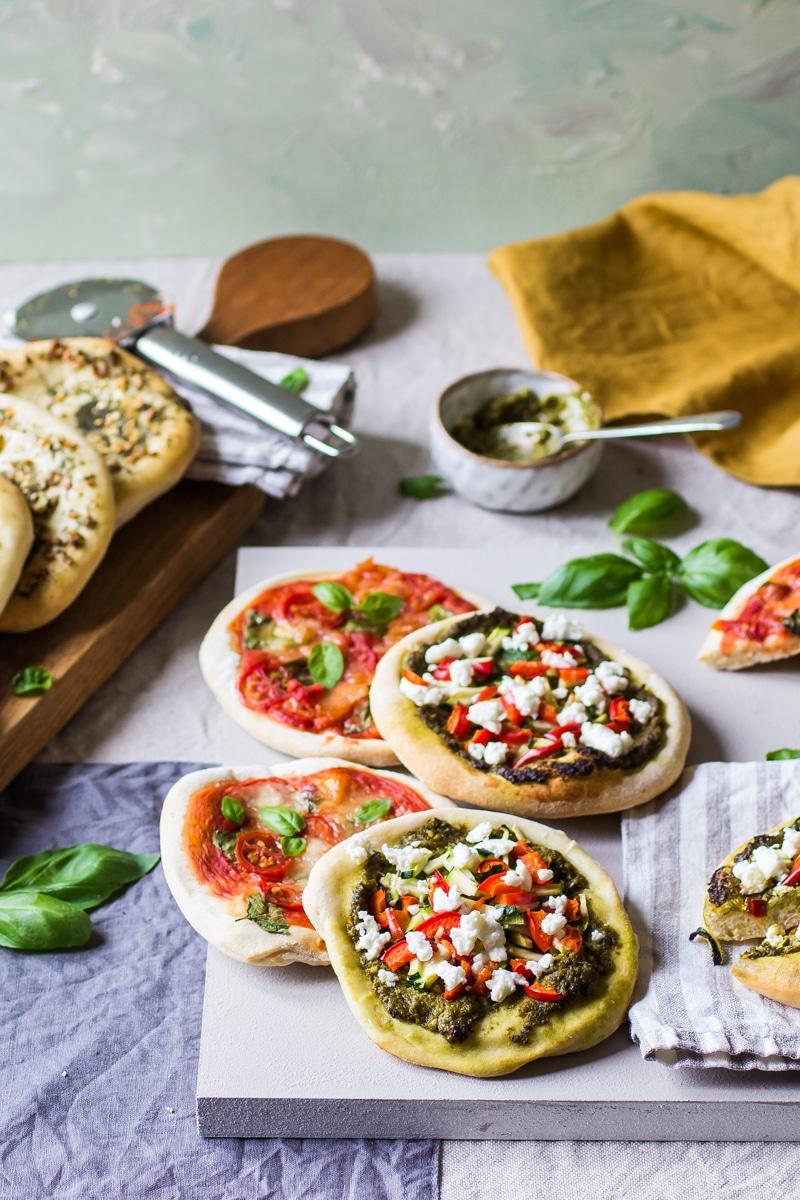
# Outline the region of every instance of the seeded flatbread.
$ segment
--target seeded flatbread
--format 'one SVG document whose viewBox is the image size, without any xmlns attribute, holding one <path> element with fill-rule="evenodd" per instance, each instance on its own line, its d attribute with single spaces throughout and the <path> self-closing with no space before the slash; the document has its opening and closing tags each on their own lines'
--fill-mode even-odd
<svg viewBox="0 0 800 1200">
<path fill-rule="evenodd" d="M 16 486 L 0 474 L 0 612 L 2 612 L 16 585 L 33 542 L 34 532 L 30 509 L 22 494 Z"/>
<path fill-rule="evenodd" d="M 0 616 L 0 632 L 21 632 L 37 628 L 56 618 L 78 595 L 102 559 L 114 530 L 114 502 L 110 477 L 99 454 L 67 424 L 25 400 L 8 397 L 0 399 L 0 473 L 17 486 L 27 502 L 33 516 L 34 543 L 13 594 Z"/>
<path fill-rule="evenodd" d="M 137 358 L 101 337 L 32 342 L 0 354 L 0 387 L 7 395 L 23 398 L 65 421 L 86 438 L 103 457 L 114 487 L 117 527 L 129 521 L 136 513 L 179 481 L 195 455 L 199 442 L 199 423 L 166 381 Z"/>
</svg>

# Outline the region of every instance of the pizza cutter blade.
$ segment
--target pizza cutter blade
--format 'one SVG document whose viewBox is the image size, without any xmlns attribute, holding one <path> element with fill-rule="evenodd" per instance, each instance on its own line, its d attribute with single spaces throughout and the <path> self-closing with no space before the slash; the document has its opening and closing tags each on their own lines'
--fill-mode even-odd
<svg viewBox="0 0 800 1200">
<path fill-rule="evenodd" d="M 147 284 L 131 279 L 101 278 L 71 282 L 31 298 L 5 319 L 10 331 L 26 341 L 75 336 L 93 336 L 111 339 L 176 379 L 191 384 L 229 406 L 243 412 L 285 436 L 333 459 L 352 454 L 359 448 L 355 436 L 337 424 L 332 414 L 324 413 L 287 389 L 272 383 L 211 350 L 204 342 L 176 331 L 172 325 L 173 307 L 165 303 L 160 292 Z"/>
</svg>

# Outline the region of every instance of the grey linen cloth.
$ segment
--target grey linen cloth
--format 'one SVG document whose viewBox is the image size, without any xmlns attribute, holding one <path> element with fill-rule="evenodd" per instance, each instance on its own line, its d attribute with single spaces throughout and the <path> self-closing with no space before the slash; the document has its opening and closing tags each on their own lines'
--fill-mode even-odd
<svg viewBox="0 0 800 1200">
<path fill-rule="evenodd" d="M 800 816 L 800 762 L 707 763 L 684 772 L 681 783 L 663 798 L 626 813 L 622 821 L 623 853 L 626 903 L 641 942 L 641 965 L 636 1002 L 630 1012 L 631 1031 L 645 1058 L 671 1065 L 778 1071 L 800 1066 L 800 1013 L 743 988 L 731 975 L 727 965 L 713 966 L 709 945 L 699 938 L 690 943 L 689 934 L 701 924 L 706 886 L 715 869 L 739 845 L 782 822 Z M 730 963 L 746 946 L 724 945 L 726 965 Z"/>
<path fill-rule="evenodd" d="M 201 1139 L 195 1125 L 195 1091 L 206 945 L 184 919 L 169 895 L 160 867 L 90 915 L 95 932 L 87 948 L 64 953 L 30 954 L 0 949 L 0 1107 L 3 1135 L 0 1147 L 0 1195 L 6 1200 L 79 1200 L 100 1196 L 138 1200 L 333 1200 L 434 1200 L 438 1193 L 438 1143 L 430 1141 Z M 3 870 L 14 858 L 52 847 L 95 841 L 140 853 L 158 849 L 158 819 L 164 794 L 178 777 L 199 764 L 151 763 L 118 765 L 33 765 L 0 795 L 0 827 L 3 832 Z M 269 1031 L 241 1030 L 230 1033 L 268 1047 Z"/>
</svg>

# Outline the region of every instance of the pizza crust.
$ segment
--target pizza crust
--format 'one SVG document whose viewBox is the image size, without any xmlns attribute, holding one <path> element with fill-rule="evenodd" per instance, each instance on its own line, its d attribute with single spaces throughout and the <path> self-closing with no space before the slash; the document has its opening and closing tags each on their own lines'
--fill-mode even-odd
<svg viewBox="0 0 800 1200">
<path fill-rule="evenodd" d="M 790 888 L 769 903 L 765 917 L 757 917 L 743 909 L 735 908 L 726 912 L 723 906 L 718 907 L 712 903 L 706 892 L 703 911 L 703 924 L 712 935 L 721 940 L 738 942 L 763 939 L 770 925 L 778 924 L 786 928 L 794 928 L 800 925 L 800 888 Z M 737 857 L 752 839 L 747 839 L 730 854 L 717 869 L 731 868 Z M 779 841 L 783 830 L 793 822 L 791 818 L 764 832 Z"/>
<path fill-rule="evenodd" d="M 16 486 L 0 474 L 0 614 L 5 607 L 17 584 L 27 557 L 33 543 L 34 531 L 30 510 L 22 494 Z"/>
<path fill-rule="evenodd" d="M 104 338 L 82 337 L 69 339 L 38 341 L 0 353 L 0 381 L 4 393 L 25 399 L 64 421 L 93 445 L 105 462 L 113 483 L 118 528 L 179 481 L 197 452 L 200 438 L 199 422 L 166 381 L 136 357 Z"/>
<path fill-rule="evenodd" d="M 234 598 L 218 615 L 210 627 L 199 649 L 199 663 L 204 679 L 225 712 L 254 738 L 275 750 L 296 757 L 327 755 L 373 767 L 399 766 L 399 759 L 387 742 L 379 738 L 359 739 L 332 732 L 315 733 L 296 729 L 246 707 L 240 698 L 236 683 L 240 657 L 231 649 L 228 625 L 265 591 L 297 580 L 318 581 L 338 578 L 343 572 L 328 570 L 286 573 L 262 581 Z M 460 590 L 459 595 L 479 606 L 487 604 L 485 599 Z"/>
<path fill-rule="evenodd" d="M 526 1046 L 509 1041 L 508 1033 L 515 1025 L 510 1009 L 499 1005 L 478 1023 L 463 1043 L 450 1045 L 442 1036 L 414 1024 L 392 1019 L 370 984 L 346 928 L 352 894 L 361 877 L 361 868 L 352 862 L 343 846 L 334 847 L 312 870 L 304 895 L 305 909 L 324 938 L 350 1010 L 372 1040 L 389 1053 L 413 1063 L 477 1077 L 492 1077 L 509 1074 L 535 1059 L 586 1050 L 608 1037 L 622 1023 L 630 1001 L 637 972 L 637 941 L 614 884 L 606 872 L 564 833 L 540 824 L 501 813 L 452 809 L 440 812 L 407 814 L 369 830 L 368 841 L 375 850 L 437 816 L 468 831 L 489 818 L 495 826 L 510 824 L 527 840 L 559 851 L 587 878 L 590 908 L 601 923 L 610 925 L 616 933 L 615 972 L 596 981 L 588 998 L 575 999 L 562 1010 L 556 1011 L 546 1025 L 535 1027 Z"/>
<path fill-rule="evenodd" d="M 795 1008 L 800 1008 L 800 953 L 790 953 L 778 956 L 750 959 L 740 957 L 731 967 L 731 973 L 740 983 L 763 996 L 785 1005 Z"/>
<path fill-rule="evenodd" d="M 800 636 L 791 636 L 781 640 L 780 644 L 772 649 L 740 639 L 734 653 L 724 653 L 722 649 L 723 632 L 712 628 L 707 635 L 696 658 L 718 670 L 739 670 L 764 662 L 777 661 L 800 653 Z M 728 602 L 718 615 L 717 620 L 732 620 L 736 618 L 748 600 L 782 568 L 798 561 L 800 556 L 796 554 L 772 566 L 743 585 Z"/>
<path fill-rule="evenodd" d="M 99 454 L 66 423 L 21 398 L 0 396 L 0 472 L 20 489 L 32 511 L 35 540 L 14 592 L 0 615 L 0 632 L 23 632 L 37 628 L 53 620 L 77 597 L 103 558 L 114 530 L 114 503 L 110 477 Z"/>
<path fill-rule="evenodd" d="M 420 646 L 446 638 L 449 627 L 461 618 L 455 617 L 410 634 L 391 649 L 378 664 L 370 693 L 370 707 L 377 727 L 405 767 L 439 793 L 476 806 L 501 809 L 522 816 L 561 818 L 618 811 L 643 803 L 664 792 L 681 775 L 692 735 L 689 714 L 675 690 L 645 663 L 619 647 L 586 633 L 586 638 L 611 660 L 617 661 L 662 701 L 666 736 L 664 745 L 645 765 L 631 770 L 597 766 L 590 775 L 571 779 L 556 778 L 543 783 L 512 783 L 494 772 L 480 771 L 449 750 L 444 741 L 418 717 L 415 704 L 401 693 L 399 683 L 407 660 Z"/>
<path fill-rule="evenodd" d="M 265 768 L 263 764 L 250 767 L 216 767 L 190 773 L 177 781 L 165 797 L 160 820 L 160 845 L 164 874 L 171 893 L 187 921 L 209 943 L 233 959 L 258 965 L 281 966 L 297 961 L 312 965 L 327 966 L 331 960 L 317 931 L 291 925 L 288 934 L 274 934 L 262 929 L 251 921 L 235 919 L 245 915 L 246 907 L 241 897 L 224 899 L 213 895 L 195 876 L 183 850 L 183 826 L 188 805 L 197 791 L 213 783 L 264 778 L 265 774 L 285 778 L 304 776 L 335 767 L 350 768 L 353 764 L 334 758 L 316 758 Z M 391 772 L 371 771 L 371 773 L 399 782 L 417 792 L 433 808 L 451 804 L 417 781 Z"/>
</svg>

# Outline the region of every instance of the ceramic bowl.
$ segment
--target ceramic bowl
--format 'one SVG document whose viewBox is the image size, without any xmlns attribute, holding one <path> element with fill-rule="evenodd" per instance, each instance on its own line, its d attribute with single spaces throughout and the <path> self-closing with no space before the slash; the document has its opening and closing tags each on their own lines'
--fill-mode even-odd
<svg viewBox="0 0 800 1200">
<path fill-rule="evenodd" d="M 561 453 L 531 462 L 506 461 L 478 454 L 464 447 L 451 434 L 458 423 L 494 397 L 528 386 L 542 396 L 572 392 L 580 385 L 562 375 L 546 371 L 498 368 L 468 375 L 451 384 L 439 397 L 431 422 L 430 435 L 432 455 L 440 474 L 465 498 L 484 508 L 514 512 L 533 512 L 555 507 L 572 497 L 596 470 L 602 455 L 603 441 L 571 442 Z"/>
</svg>

